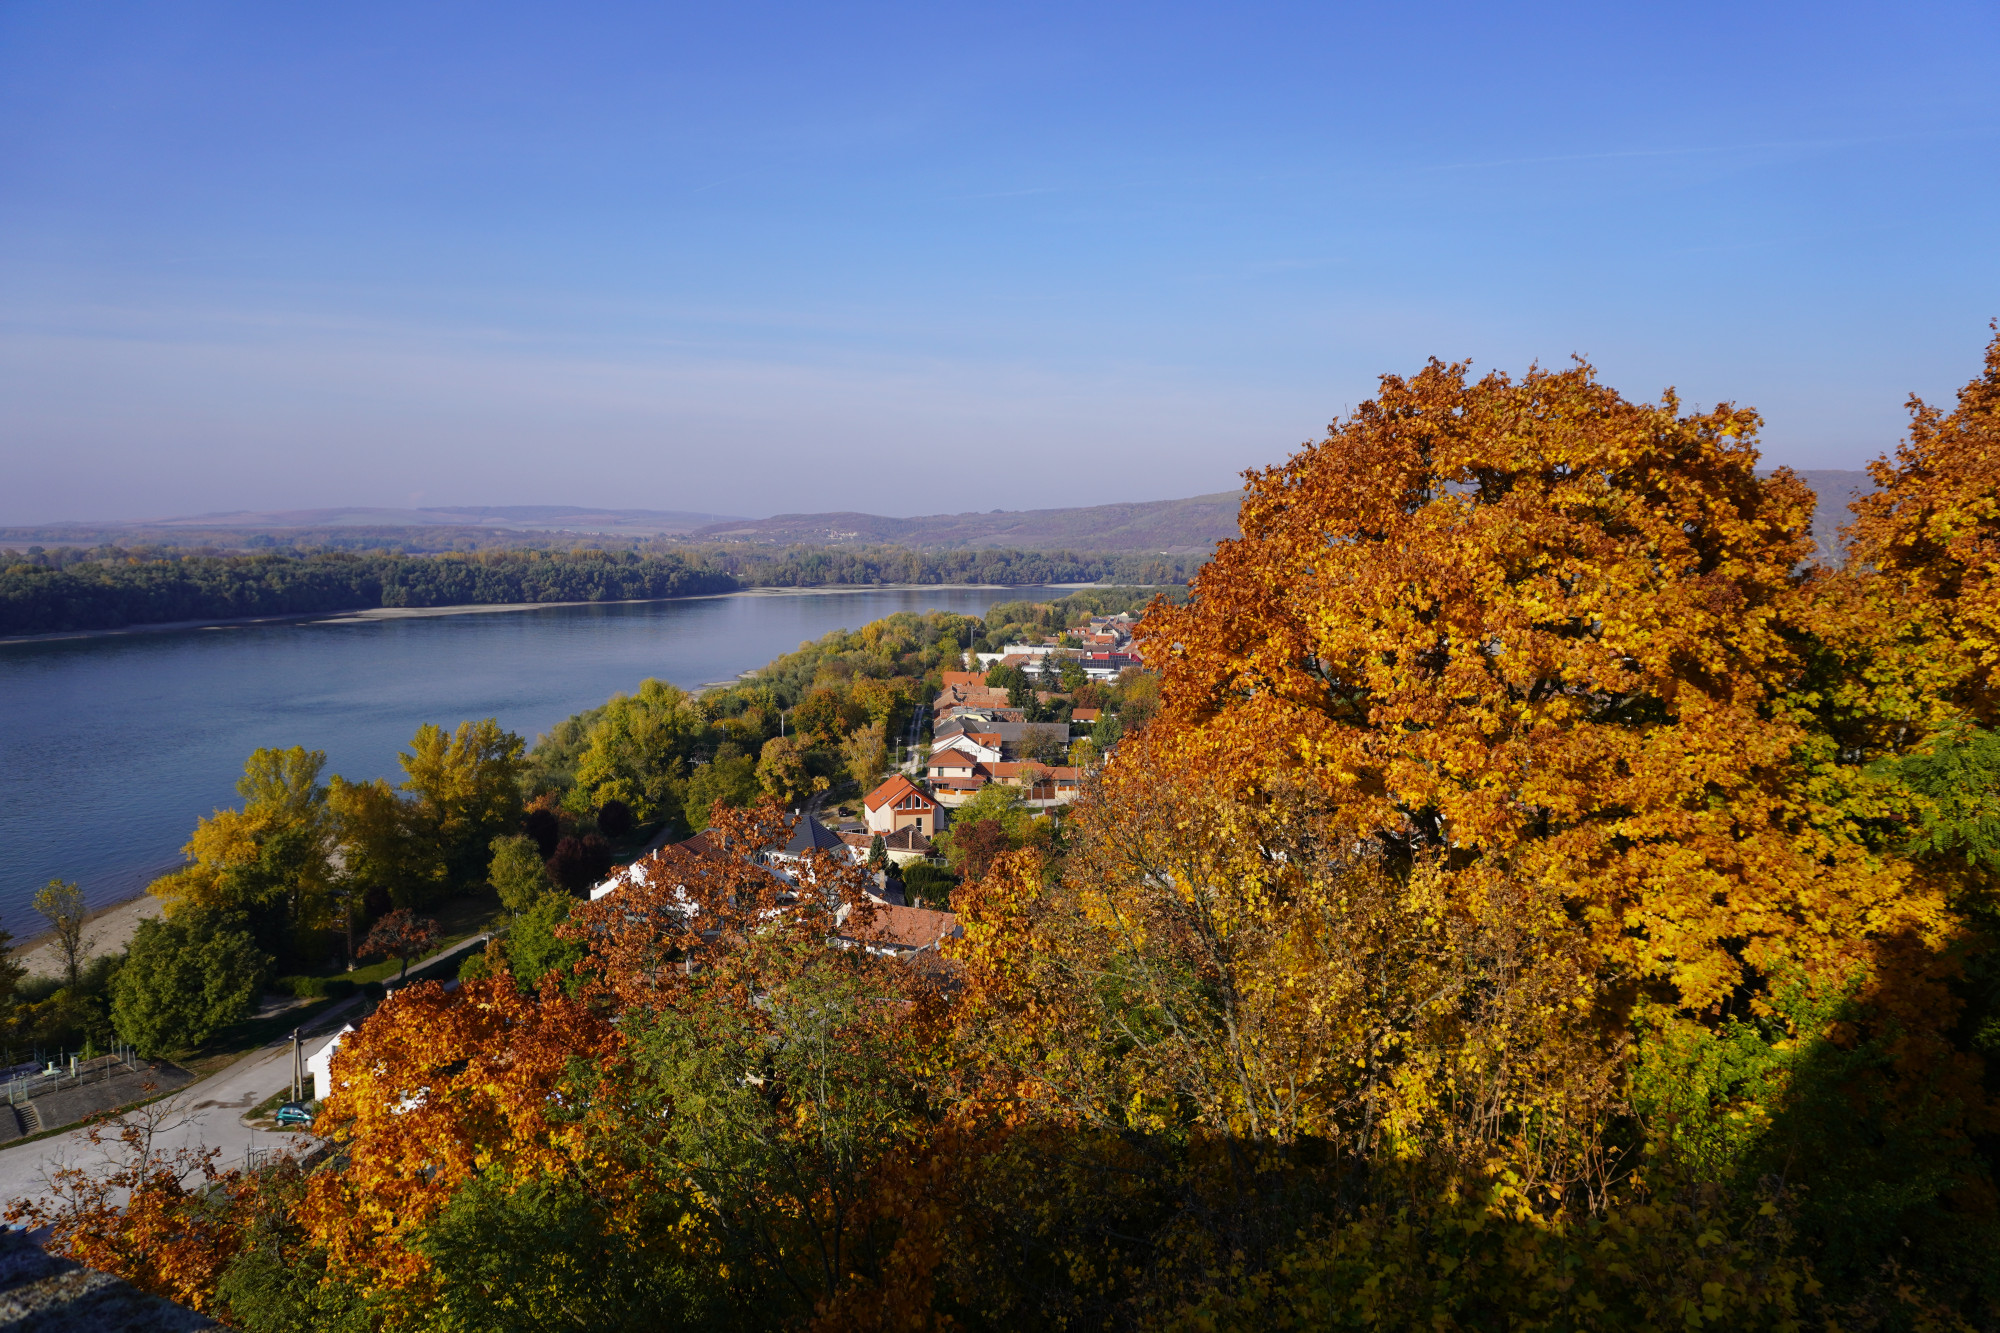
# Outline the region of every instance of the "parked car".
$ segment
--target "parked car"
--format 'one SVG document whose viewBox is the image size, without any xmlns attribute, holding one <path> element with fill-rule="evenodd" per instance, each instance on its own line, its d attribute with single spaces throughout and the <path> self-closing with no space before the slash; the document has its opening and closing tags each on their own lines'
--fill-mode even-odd
<svg viewBox="0 0 2000 1333">
<path fill-rule="evenodd" d="M 315 1118 L 313 1113 L 304 1102 L 287 1102 L 280 1106 L 273 1117 L 279 1126 L 309 1126 Z"/>
</svg>

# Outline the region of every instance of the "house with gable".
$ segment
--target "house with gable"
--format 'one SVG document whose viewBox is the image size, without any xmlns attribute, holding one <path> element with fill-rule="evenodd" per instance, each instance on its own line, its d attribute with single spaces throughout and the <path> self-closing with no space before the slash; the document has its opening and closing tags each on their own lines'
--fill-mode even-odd
<svg viewBox="0 0 2000 1333">
<path fill-rule="evenodd" d="M 871 833 L 893 834 L 907 827 L 915 827 L 927 838 L 934 837 L 943 824 L 942 808 L 936 798 L 901 774 L 895 774 L 867 795 L 864 801 L 866 826 Z"/>
</svg>

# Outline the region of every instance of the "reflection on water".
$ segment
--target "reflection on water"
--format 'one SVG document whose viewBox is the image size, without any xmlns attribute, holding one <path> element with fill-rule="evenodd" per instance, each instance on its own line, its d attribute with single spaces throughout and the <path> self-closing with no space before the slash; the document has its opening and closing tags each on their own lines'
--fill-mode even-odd
<svg viewBox="0 0 2000 1333">
<path fill-rule="evenodd" d="M 353 778 L 398 777 L 395 755 L 419 725 L 491 716 L 530 739 L 557 721 L 653 675 L 687 688 L 734 677 L 835 628 L 851 628 L 899 610 L 948 610 L 979 616 L 995 600 L 1052 595 L 1049 590 L 935 588 L 829 594 L 757 595 L 629 605 L 580 606 L 376 621 L 221 627 L 118 637 L 0 645 L 0 924 L 21 938 L 42 928 L 29 906 L 33 892 L 53 876 L 80 881 L 94 906 L 127 896 L 173 862 L 198 816 L 236 801 L 233 785 L 246 755 L 256 747 L 302 745 L 327 751 L 330 770 Z"/>
</svg>

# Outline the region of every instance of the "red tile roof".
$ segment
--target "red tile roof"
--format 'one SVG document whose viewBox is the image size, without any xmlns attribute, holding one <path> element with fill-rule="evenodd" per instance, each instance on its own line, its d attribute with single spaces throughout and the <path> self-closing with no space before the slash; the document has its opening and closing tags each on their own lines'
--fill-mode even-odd
<svg viewBox="0 0 2000 1333">
<path fill-rule="evenodd" d="M 859 909 L 849 918 L 853 927 L 842 929 L 845 936 L 858 942 L 904 950 L 930 949 L 962 933 L 954 913 L 877 903 L 864 915 Z"/>
<path fill-rule="evenodd" d="M 880 785 L 865 798 L 867 808 L 873 810 L 900 800 L 913 792 L 927 803 L 935 805 L 934 799 L 902 775 L 896 774 Z"/>
</svg>

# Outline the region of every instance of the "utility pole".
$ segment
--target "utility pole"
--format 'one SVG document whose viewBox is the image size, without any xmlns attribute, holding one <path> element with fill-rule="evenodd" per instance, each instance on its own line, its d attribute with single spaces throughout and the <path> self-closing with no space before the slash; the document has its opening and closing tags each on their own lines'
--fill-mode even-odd
<svg viewBox="0 0 2000 1333">
<path fill-rule="evenodd" d="M 295 1028 L 292 1033 L 292 1085 L 291 1100 L 295 1102 L 302 1099 L 304 1076 L 300 1030 Z"/>
</svg>

